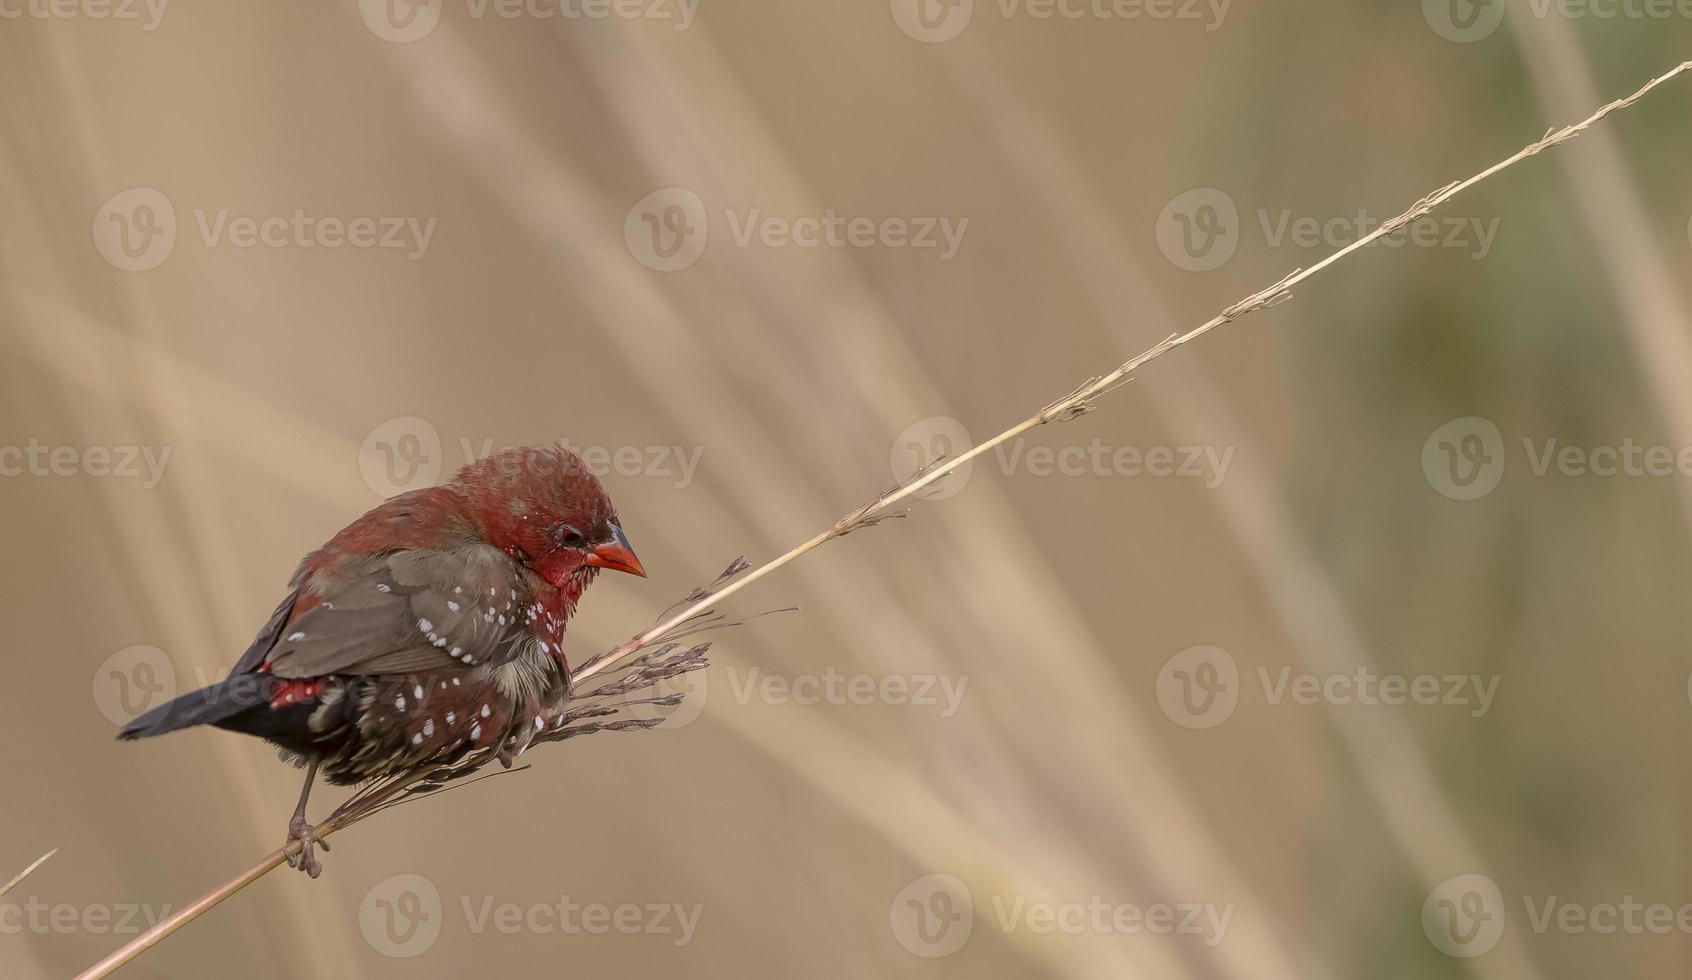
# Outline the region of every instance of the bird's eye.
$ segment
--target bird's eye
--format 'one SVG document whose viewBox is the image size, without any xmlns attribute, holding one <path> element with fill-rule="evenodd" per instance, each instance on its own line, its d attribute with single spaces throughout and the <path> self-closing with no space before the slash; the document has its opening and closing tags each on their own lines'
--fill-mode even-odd
<svg viewBox="0 0 1692 980">
<path fill-rule="evenodd" d="M 584 546 L 587 542 L 586 538 L 580 531 L 568 525 L 560 525 L 555 531 L 555 537 L 559 544 L 566 547 L 577 548 Z"/>
</svg>

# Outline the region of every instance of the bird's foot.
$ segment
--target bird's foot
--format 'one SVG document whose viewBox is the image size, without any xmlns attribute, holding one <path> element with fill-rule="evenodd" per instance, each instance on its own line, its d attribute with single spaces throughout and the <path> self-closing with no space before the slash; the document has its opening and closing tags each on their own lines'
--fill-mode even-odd
<svg viewBox="0 0 1692 980">
<path fill-rule="evenodd" d="M 509 739 L 499 747 L 495 757 L 505 769 L 511 769 L 517 760 L 528 747 L 534 735 L 534 730 L 526 728 L 520 734 Z"/>
<path fill-rule="evenodd" d="M 320 845 L 325 852 L 332 850 L 326 839 L 319 835 L 316 828 L 306 823 L 303 816 L 297 816 L 290 821 L 285 848 L 298 840 L 300 847 L 299 852 L 289 854 L 286 860 L 290 867 L 305 872 L 311 879 L 316 879 L 322 873 L 322 865 L 315 855 L 315 848 Z"/>
</svg>

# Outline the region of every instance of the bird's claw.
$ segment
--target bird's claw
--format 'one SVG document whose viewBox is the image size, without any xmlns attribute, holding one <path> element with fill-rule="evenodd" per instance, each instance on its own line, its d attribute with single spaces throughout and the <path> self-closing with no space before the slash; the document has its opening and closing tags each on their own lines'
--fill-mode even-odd
<svg viewBox="0 0 1692 980">
<path fill-rule="evenodd" d="M 318 833 L 317 829 L 297 818 L 290 822 L 285 848 L 297 841 L 300 846 L 297 852 L 288 854 L 286 861 L 289 867 L 305 872 L 311 879 L 316 879 L 322 873 L 322 865 L 315 855 L 315 848 L 320 846 L 324 852 L 329 852 L 331 848 L 327 840 Z"/>
</svg>

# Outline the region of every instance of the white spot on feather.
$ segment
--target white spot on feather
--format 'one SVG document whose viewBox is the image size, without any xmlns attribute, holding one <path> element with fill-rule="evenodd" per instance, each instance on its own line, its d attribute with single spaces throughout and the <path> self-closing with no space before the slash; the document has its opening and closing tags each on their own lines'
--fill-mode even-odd
<svg viewBox="0 0 1692 980">
<path fill-rule="evenodd" d="M 485 704 L 481 706 L 480 713 L 482 718 L 488 718 L 490 715 L 490 709 L 488 705 Z"/>
<path fill-rule="evenodd" d="M 304 640 L 306 636 L 305 632 L 296 631 L 287 638 L 291 642 L 298 642 Z"/>
<path fill-rule="evenodd" d="M 406 700 L 403 694 L 396 697 L 395 704 L 396 709 L 403 711 L 406 707 Z"/>
<path fill-rule="evenodd" d="M 430 633 L 433 629 L 433 625 L 431 621 L 425 618 L 422 618 L 417 621 L 417 625 L 420 631 L 426 633 Z"/>
</svg>

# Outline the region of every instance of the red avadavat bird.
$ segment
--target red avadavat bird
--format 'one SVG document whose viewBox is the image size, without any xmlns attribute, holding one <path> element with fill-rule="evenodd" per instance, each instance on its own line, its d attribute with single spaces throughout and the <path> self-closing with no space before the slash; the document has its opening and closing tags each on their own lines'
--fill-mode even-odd
<svg viewBox="0 0 1692 980">
<path fill-rule="evenodd" d="M 291 590 L 225 681 L 176 699 L 134 720 L 118 737 L 132 740 L 204 724 L 263 737 L 308 770 L 287 839 L 302 841 L 301 853 L 289 863 L 316 877 L 322 867 L 314 856 L 315 830 L 305 822 L 305 806 L 316 774 L 344 786 L 406 772 L 422 764 L 452 762 L 479 748 L 519 754 L 570 693 L 562 635 L 581 595 L 601 567 L 645 576 L 599 480 L 573 452 L 553 447 L 507 449 L 465 467 L 446 484 L 397 496 L 362 516 L 305 559 L 290 583 Z"/>
</svg>

